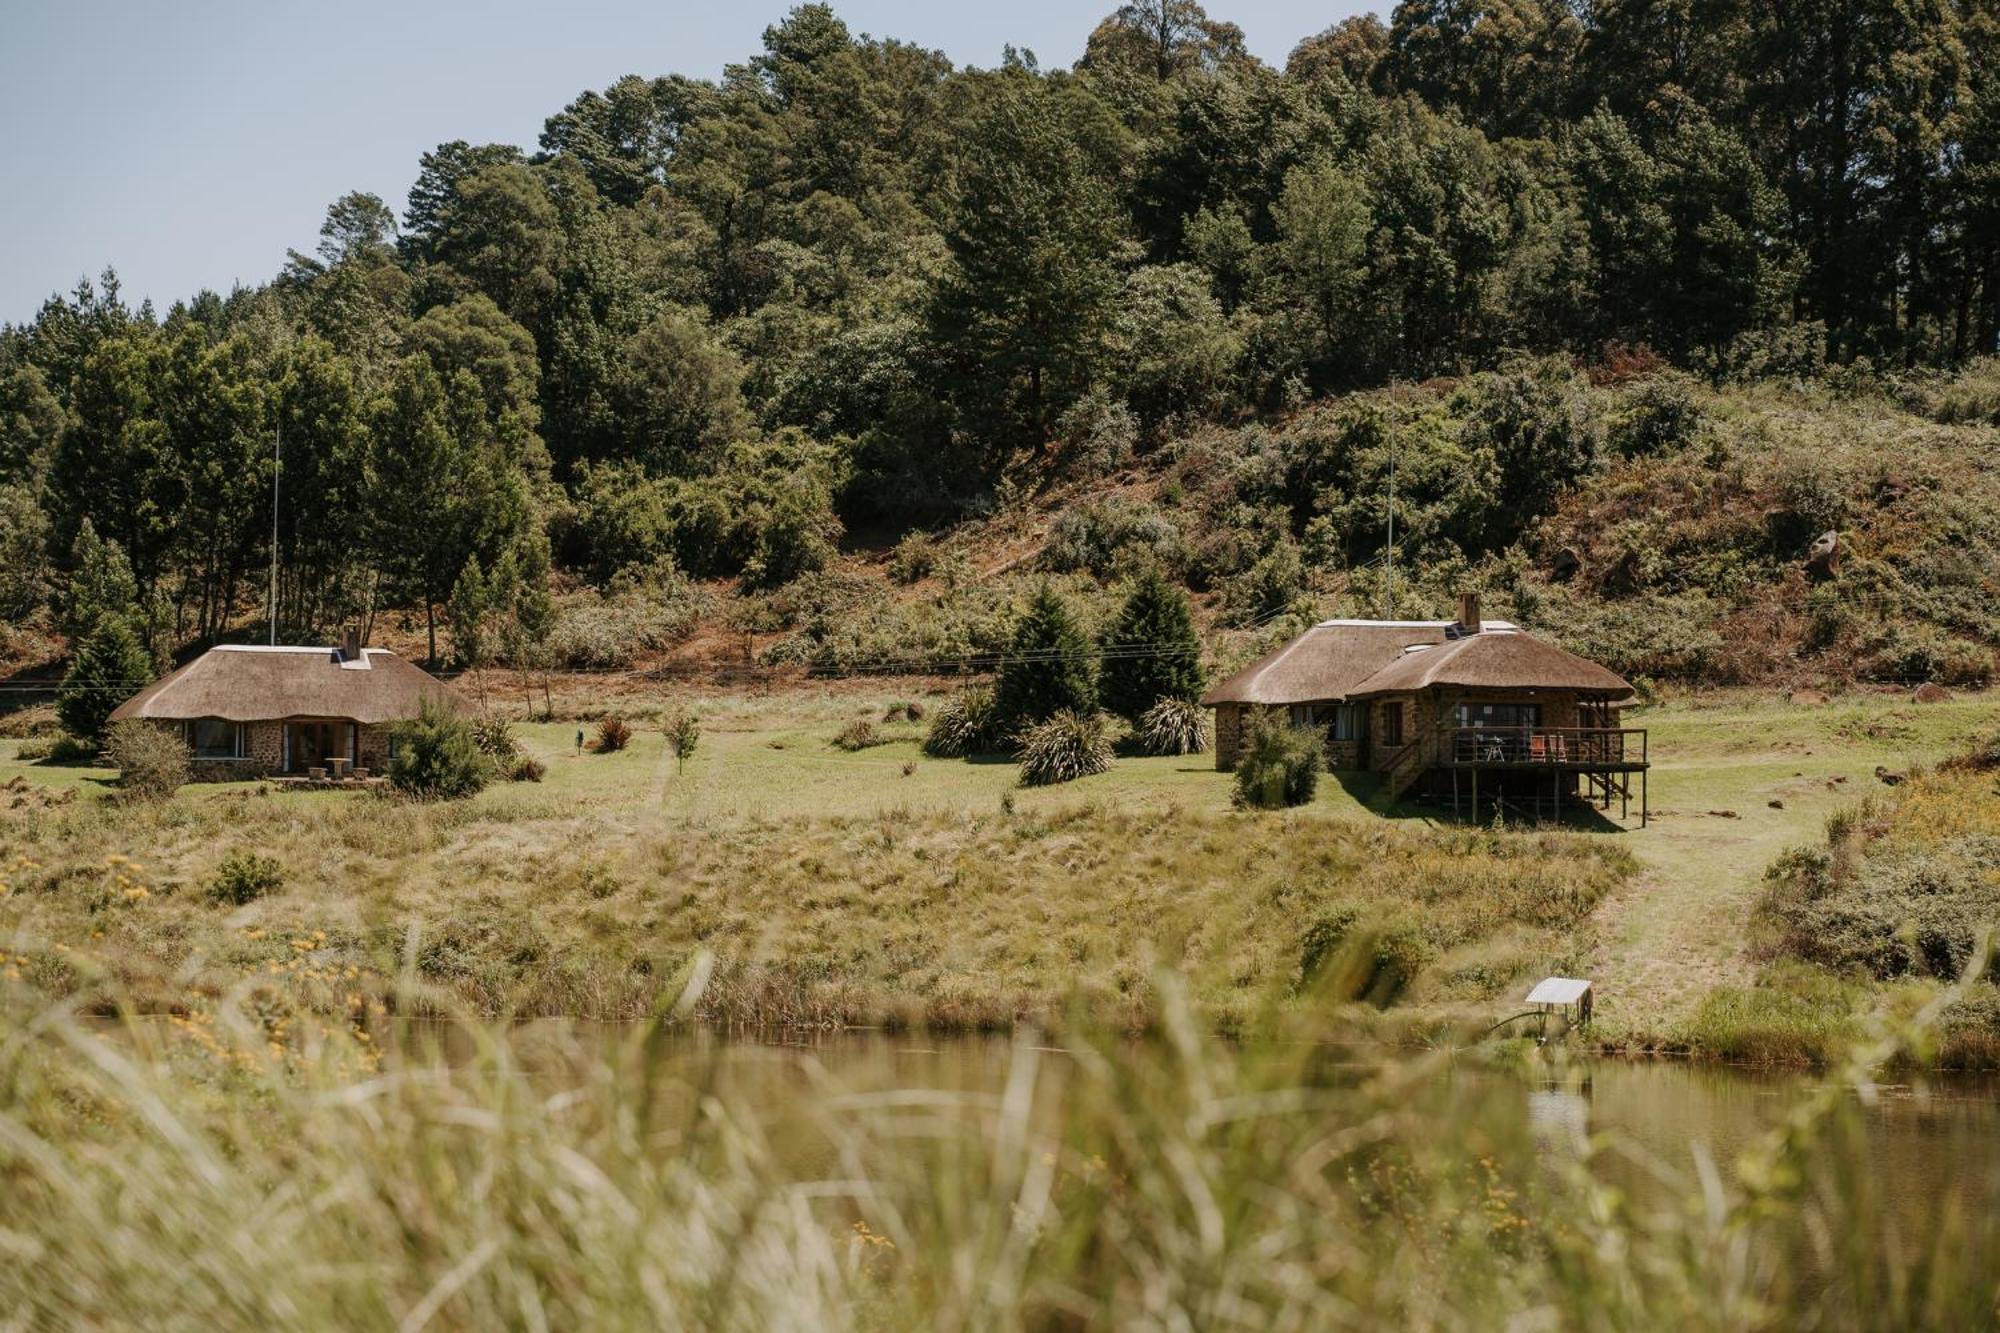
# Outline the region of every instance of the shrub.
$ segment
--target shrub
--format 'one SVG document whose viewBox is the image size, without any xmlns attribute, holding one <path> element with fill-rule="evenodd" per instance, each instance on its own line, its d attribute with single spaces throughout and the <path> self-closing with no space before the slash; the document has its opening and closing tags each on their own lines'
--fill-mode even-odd
<svg viewBox="0 0 2000 1333">
<path fill-rule="evenodd" d="M 1087 571 L 1102 579 L 1135 561 L 1177 568 L 1186 561 L 1185 544 L 1178 527 L 1150 505 L 1115 497 L 1078 503 L 1058 516 L 1041 558 L 1045 567 L 1060 573 Z"/>
<path fill-rule="evenodd" d="M 540 761 L 530 756 L 522 755 L 515 758 L 506 770 L 508 781 L 541 783 L 546 773 L 546 766 Z"/>
<path fill-rule="evenodd" d="M 96 743 L 63 732 L 46 742 L 40 757 L 55 765 L 86 765 L 95 763 L 101 751 Z M 30 758 L 26 748 L 22 747 L 21 758 Z"/>
<path fill-rule="evenodd" d="M 1197 703 L 1183 698 L 1163 698 L 1143 715 L 1136 733 L 1143 752 L 1153 755 L 1188 755 L 1208 752 L 1210 739 L 1208 712 Z"/>
<path fill-rule="evenodd" d="M 232 852 L 219 866 L 206 885 L 207 897 L 216 902 L 240 906 L 271 894 L 283 887 L 285 877 L 282 865 L 275 859 L 251 850 Z"/>
<path fill-rule="evenodd" d="M 1090 645 L 1065 602 L 1046 582 L 1039 588 L 1016 628 L 993 695 L 998 724 L 1006 734 L 1048 719 L 1063 711 L 1089 715 L 1097 709 L 1096 684 Z"/>
<path fill-rule="evenodd" d="M 468 797 L 483 789 L 494 773 L 493 760 L 477 745 L 471 724 L 447 706 L 426 699 L 418 718 L 395 729 L 397 752 L 388 769 L 390 781 L 400 791 L 423 798 L 452 799 Z"/>
<path fill-rule="evenodd" d="M 1655 456 L 1680 451 L 1693 443 L 1703 424 L 1703 411 L 1695 395 L 1693 378 L 1677 371 L 1650 376 L 1631 393 L 1610 425 L 1610 444 L 1615 451 L 1628 458 Z"/>
<path fill-rule="evenodd" d="M 993 692 L 986 687 L 965 689 L 945 702 L 939 709 L 923 745 L 926 754 L 940 758 L 956 758 L 995 752 L 1001 748 L 1002 740 L 994 705 Z"/>
<path fill-rule="evenodd" d="M 847 752 L 855 752 L 887 743 L 873 723 L 865 719 L 857 719 L 846 726 L 831 742 L 836 747 Z"/>
<path fill-rule="evenodd" d="M 108 717 L 121 701 L 140 690 L 152 676 L 152 664 L 144 648 L 123 617 L 107 616 L 82 640 L 58 693 L 57 713 L 67 731 L 90 740 L 102 737 Z"/>
<path fill-rule="evenodd" d="M 176 731 L 146 722 L 129 721 L 112 725 L 107 736 L 106 754 L 111 765 L 119 770 L 121 791 L 131 799 L 148 800 L 168 798 L 191 777 L 188 749 Z"/>
<path fill-rule="evenodd" d="M 498 770 L 507 773 L 519 756 L 519 746 L 512 734 L 510 724 L 502 717 L 492 714 L 482 714 L 472 719 L 470 724 L 474 740 L 480 750 L 492 758 Z"/>
<path fill-rule="evenodd" d="M 892 703 L 884 713 L 882 721 L 886 723 L 892 723 L 900 721 L 919 722 L 925 717 L 925 708 L 920 702 L 909 701 Z"/>
<path fill-rule="evenodd" d="M 686 761 L 695 755 L 699 742 L 700 728 L 697 715 L 684 708 L 676 707 L 665 720 L 664 729 L 668 744 L 675 757 L 677 769 L 684 767 Z"/>
<path fill-rule="evenodd" d="M 666 649 L 684 640 L 699 619 L 703 600 L 700 592 L 675 571 L 650 570 L 641 584 L 608 597 L 587 591 L 561 599 L 557 620 L 548 640 L 547 649 L 552 665 L 580 669 L 625 666 L 642 654 Z"/>
<path fill-rule="evenodd" d="M 1269 809 L 1307 804 L 1314 798 L 1324 757 L 1318 731 L 1292 727 L 1282 721 L 1260 716 L 1253 720 L 1235 774 L 1237 803 Z"/>
<path fill-rule="evenodd" d="M 623 750 L 629 743 L 632 736 L 632 729 L 626 721 L 616 714 L 604 716 L 599 722 L 596 730 L 597 738 L 597 749 L 599 753 L 609 753 Z"/>
<path fill-rule="evenodd" d="M 1102 715 L 1063 710 L 1046 720 L 1022 732 L 1021 784 L 1035 786 L 1062 783 L 1105 772 L 1111 766 L 1112 752 Z"/>
<path fill-rule="evenodd" d="M 935 542 L 927 533 L 913 533 L 902 539 L 893 551 L 888 570 L 889 576 L 897 584 L 912 585 L 930 576 L 935 569 L 937 553 Z"/>
<path fill-rule="evenodd" d="M 1103 707 L 1137 725 L 1150 708 L 1167 699 L 1193 701 L 1201 693 L 1200 642 L 1194 630 L 1187 594 L 1169 584 L 1157 570 L 1149 570 L 1140 578 L 1102 642 L 1103 656 L 1099 686 Z"/>
</svg>

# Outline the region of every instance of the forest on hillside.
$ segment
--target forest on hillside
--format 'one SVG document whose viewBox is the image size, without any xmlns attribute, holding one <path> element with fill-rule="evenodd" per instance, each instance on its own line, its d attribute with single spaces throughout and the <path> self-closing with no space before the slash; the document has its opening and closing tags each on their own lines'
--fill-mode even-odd
<svg viewBox="0 0 2000 1333">
<path fill-rule="evenodd" d="M 1503 553 L 1608 458 L 1688 445 L 1701 394 L 1759 382 L 1860 384 L 1931 404 L 2000 341 L 2000 5 L 1993 0 L 1413 0 L 1303 40 L 1281 70 L 1247 55 L 1238 29 L 1190 0 L 1136 0 L 1106 17 L 1070 69 L 1010 49 L 999 69 L 954 68 L 939 52 L 851 32 L 830 6 L 800 5 L 719 80 L 632 74 L 555 111 L 534 147 L 450 142 L 422 156 L 403 214 L 364 192 L 331 203 L 315 253 L 297 253 L 262 286 L 131 309 L 110 270 L 0 333 L 0 622 L 74 643 L 113 621 L 158 660 L 261 612 L 275 541 L 279 633 L 304 638 L 389 607 L 409 609 L 436 656 L 522 661 L 549 652 L 562 596 L 669 589 L 652 602 L 685 608 L 690 579 L 779 589 L 826 568 L 840 550 L 1002 512 L 1032 491 L 1153 456 L 1214 507 L 1199 576 L 1219 589 L 1377 563 L 1384 538 L 1374 459 L 1394 443 L 1418 480 L 1399 501 L 1425 559 L 1455 568 Z M 1301 456 L 1216 448 L 1338 395 L 1352 402 Z M 1932 622 L 1989 622 L 1975 568 Z M 1731 596 L 1723 573 L 1696 570 L 1673 595 Z M 1634 385 L 1597 421 L 1587 397 L 1606 382 Z M 1441 382 L 1426 409 L 1390 387 Z M 1997 508 L 1967 520 L 1990 542 Z M 1823 514 L 1806 495 L 1797 539 Z"/>
</svg>

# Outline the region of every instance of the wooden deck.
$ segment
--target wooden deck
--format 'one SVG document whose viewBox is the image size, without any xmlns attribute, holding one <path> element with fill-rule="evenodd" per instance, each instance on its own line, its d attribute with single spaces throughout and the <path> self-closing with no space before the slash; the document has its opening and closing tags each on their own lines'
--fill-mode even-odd
<svg viewBox="0 0 2000 1333">
<path fill-rule="evenodd" d="M 1451 772 L 1454 813 L 1459 811 L 1462 791 L 1476 819 L 1482 798 L 1481 779 L 1486 778 L 1486 797 L 1496 799 L 1527 781 L 1533 813 L 1540 818 L 1545 795 L 1551 812 L 1560 819 L 1566 799 L 1608 811 L 1615 800 L 1627 817 L 1637 774 L 1642 828 L 1649 822 L 1648 771 L 1650 767 L 1647 730 L 1636 728 L 1440 728 L 1435 767 Z"/>
</svg>

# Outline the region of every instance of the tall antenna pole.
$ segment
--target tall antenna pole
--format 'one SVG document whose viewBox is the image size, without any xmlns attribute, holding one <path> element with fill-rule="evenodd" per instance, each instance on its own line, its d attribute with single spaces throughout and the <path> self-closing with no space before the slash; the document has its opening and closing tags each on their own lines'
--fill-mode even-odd
<svg viewBox="0 0 2000 1333">
<path fill-rule="evenodd" d="M 1387 542 L 1387 588 L 1388 614 L 1392 619 L 1395 613 L 1394 594 L 1395 562 L 1395 515 L 1397 444 L 1392 437 L 1388 493 Z"/>
<path fill-rule="evenodd" d="M 279 487 L 281 464 L 282 432 L 282 414 L 274 434 L 274 458 L 271 557 L 268 599 L 269 621 L 269 641 L 272 646 L 276 644 L 277 587 L 279 548 Z"/>
</svg>

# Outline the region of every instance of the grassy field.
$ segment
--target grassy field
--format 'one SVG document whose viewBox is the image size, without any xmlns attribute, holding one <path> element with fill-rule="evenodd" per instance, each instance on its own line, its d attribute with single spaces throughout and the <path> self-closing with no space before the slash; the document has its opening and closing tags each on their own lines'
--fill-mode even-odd
<svg viewBox="0 0 2000 1333">
<path fill-rule="evenodd" d="M 1378 998 L 1424 1018 L 1492 1021 L 1542 974 L 1579 971 L 1600 983 L 1600 1039 L 1616 1047 L 1684 1047 L 1705 996 L 1757 980 L 1747 929 L 1765 868 L 1784 848 L 1816 838 L 1829 813 L 1879 787 L 1873 770 L 1937 757 L 2000 724 L 2000 700 L 1981 694 L 1920 706 L 1901 694 L 1860 693 L 1808 708 L 1763 693 L 1713 695 L 1653 705 L 1633 718 L 1652 730 L 1654 821 L 1644 830 L 1580 818 L 1568 831 L 1465 830 L 1428 807 L 1372 811 L 1367 785 L 1324 781 L 1314 805 L 1285 815 L 1233 811 L 1228 780 L 1203 759 L 1121 758 L 1108 774 L 1062 788 L 1021 789 L 1012 765 L 924 758 L 918 723 L 878 721 L 902 696 L 833 690 L 702 698 L 703 746 L 683 770 L 649 723 L 624 753 L 578 751 L 575 723 L 519 726 L 522 743 L 548 765 L 545 782 L 496 786 L 464 804 L 422 806 L 355 794 L 272 792 L 254 783 L 196 787 L 153 809 L 108 801 L 111 774 L 15 761 L 16 742 L 0 742 L 0 875 L 11 887 L 0 913 L 13 968 L 56 993 L 118 995 L 149 1008 L 187 1008 L 251 980 L 320 1010 L 380 995 L 406 966 L 482 1012 L 628 1017 L 655 1011 L 705 950 L 719 960 L 702 1013 L 716 1022 L 989 1026 L 1055 1015 L 1077 994 L 1103 1022 L 1143 1027 L 1157 1010 L 1150 972 L 1163 961 L 1188 974 L 1199 1009 L 1232 1030 L 1286 999 L 1327 941 L 1368 939 Z M 212 901 L 208 887 L 224 857 L 249 848 L 281 862 L 285 887 L 245 906 Z M 874 718 L 887 743 L 851 754 L 830 744 L 847 721 Z"/>
</svg>

